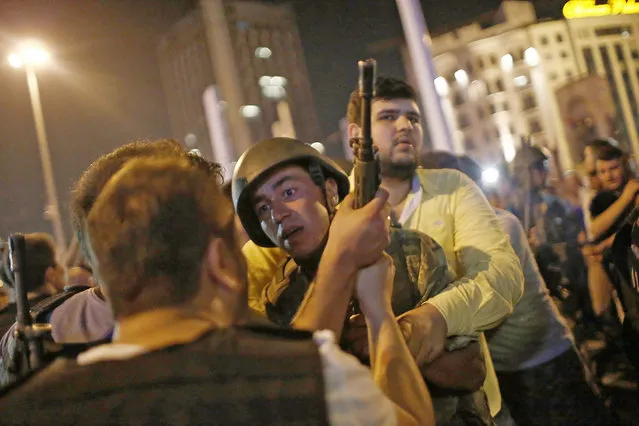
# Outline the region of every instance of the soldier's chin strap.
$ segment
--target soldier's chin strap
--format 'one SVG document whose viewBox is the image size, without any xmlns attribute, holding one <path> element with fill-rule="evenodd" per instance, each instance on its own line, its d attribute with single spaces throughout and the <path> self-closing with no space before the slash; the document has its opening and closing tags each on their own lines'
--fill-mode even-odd
<svg viewBox="0 0 639 426">
<path fill-rule="evenodd" d="M 313 161 L 309 165 L 308 170 L 313 182 L 319 186 L 323 196 L 323 203 L 328 212 L 329 218 L 329 227 L 322 241 L 315 251 L 304 259 L 294 259 L 299 266 L 314 273 L 317 269 L 328 240 L 330 226 L 337 210 L 336 205 L 330 202 L 327 192 L 325 183 L 326 181 L 324 173 L 321 167 L 318 163 Z"/>
<path fill-rule="evenodd" d="M 314 182 L 320 187 L 324 200 L 324 205 L 328 211 L 329 217 L 329 222 L 331 222 L 337 210 L 336 205 L 334 205 L 329 200 L 326 188 L 326 179 L 323 171 L 321 167 L 317 162 L 314 161 L 309 164 L 308 170 L 311 177 Z"/>
</svg>

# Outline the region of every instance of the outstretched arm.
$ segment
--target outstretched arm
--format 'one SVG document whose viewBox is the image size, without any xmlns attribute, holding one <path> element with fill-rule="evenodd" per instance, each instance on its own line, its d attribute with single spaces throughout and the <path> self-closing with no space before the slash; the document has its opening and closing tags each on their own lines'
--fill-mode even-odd
<svg viewBox="0 0 639 426">
<path fill-rule="evenodd" d="M 395 404 L 399 425 L 434 425 L 434 415 L 431 398 L 417 366 L 407 346 L 391 307 L 391 299 L 394 270 L 391 258 L 385 255 L 379 262 L 360 271 L 357 283 L 357 295 L 362 311 L 365 315 L 368 328 L 371 366 L 375 382 L 381 389 Z"/>
</svg>

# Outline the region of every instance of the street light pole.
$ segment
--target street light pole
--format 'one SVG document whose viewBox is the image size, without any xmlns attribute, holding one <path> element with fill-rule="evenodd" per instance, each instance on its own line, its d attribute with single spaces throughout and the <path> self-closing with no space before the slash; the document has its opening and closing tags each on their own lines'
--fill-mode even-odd
<svg viewBox="0 0 639 426">
<path fill-rule="evenodd" d="M 435 89 L 434 82 L 436 75 L 432 54 L 430 35 L 428 31 L 421 6 L 418 0 L 396 0 L 415 77 L 417 81 L 420 96 L 426 117 L 432 148 L 438 150 L 453 151 L 453 140 L 451 132 L 446 121 L 440 97 Z"/>
<path fill-rule="evenodd" d="M 46 216 L 52 221 L 54 238 L 57 248 L 58 257 L 66 251 L 66 245 L 62 220 L 60 213 L 50 154 L 46 133 L 44 119 L 40 97 L 39 87 L 36 73 L 34 68 L 27 64 L 25 69 L 33 114 L 42 166 L 43 174 L 47 196 L 48 205 L 46 211 Z"/>
<path fill-rule="evenodd" d="M 36 67 L 49 61 L 50 55 L 40 44 L 34 41 L 30 41 L 22 44 L 17 51 L 8 55 L 8 63 L 15 68 L 20 68 L 24 67 L 26 75 L 31 104 L 35 125 L 48 204 L 44 214 L 53 224 L 53 234 L 56 246 L 58 258 L 62 258 L 66 250 L 66 244 L 59 207 L 52 166 L 46 133 L 38 83 L 36 72 Z"/>
</svg>

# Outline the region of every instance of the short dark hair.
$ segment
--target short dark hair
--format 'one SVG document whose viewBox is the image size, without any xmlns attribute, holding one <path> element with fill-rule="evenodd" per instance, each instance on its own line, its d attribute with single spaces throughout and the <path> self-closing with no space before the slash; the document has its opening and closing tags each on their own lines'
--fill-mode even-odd
<svg viewBox="0 0 639 426">
<path fill-rule="evenodd" d="M 27 292 L 31 292 L 36 291 L 45 284 L 45 275 L 48 268 L 57 266 L 55 246 L 51 235 L 44 233 L 31 233 L 25 235 L 25 257 L 26 265 L 23 277 L 23 284 Z M 4 271 L 2 275 L 2 280 L 13 289 L 14 285 L 14 277 L 9 268 L 9 250 L 4 250 L 2 262 Z"/>
<path fill-rule="evenodd" d="M 624 159 L 625 155 L 624 151 L 617 147 L 611 144 L 601 145 L 595 148 L 593 147 L 595 159 L 597 160 L 608 161 L 619 159 Z"/>
<path fill-rule="evenodd" d="M 394 99 L 404 99 L 417 100 L 416 93 L 413 87 L 403 80 L 391 77 L 379 76 L 375 82 L 375 99 L 393 100 Z M 359 124 L 361 121 L 361 111 L 362 99 L 357 88 L 351 93 L 347 108 L 347 120 L 349 124 Z"/>
<path fill-rule="evenodd" d="M 162 139 L 154 141 L 135 141 L 127 144 L 99 158 L 91 164 L 78 180 L 71 193 L 71 217 L 73 226 L 82 247 L 86 254 L 86 245 L 83 224 L 100 193 L 111 177 L 117 173 L 127 162 L 135 158 L 172 157 L 186 156 L 195 163 L 199 164 L 204 169 L 208 169 L 211 174 L 222 177 L 220 166 L 215 163 L 211 163 L 195 155 L 186 153 L 178 141 L 170 139 Z"/>
<path fill-rule="evenodd" d="M 94 267 L 101 284 L 104 285 L 116 317 L 130 315 L 154 308 L 177 305 L 192 299 L 199 289 L 200 267 L 208 245 L 213 237 L 222 237 L 228 244 L 235 244 L 232 202 L 222 194 L 218 180 L 185 158 L 138 158 L 129 162 L 106 184 L 87 218 L 87 226 L 96 263 Z"/>
</svg>

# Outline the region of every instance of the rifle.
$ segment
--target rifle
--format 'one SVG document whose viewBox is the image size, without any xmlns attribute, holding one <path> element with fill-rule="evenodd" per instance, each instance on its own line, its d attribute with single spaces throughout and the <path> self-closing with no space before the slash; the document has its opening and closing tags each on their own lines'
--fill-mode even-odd
<svg viewBox="0 0 639 426">
<path fill-rule="evenodd" d="M 379 162 L 376 155 L 371 134 L 371 109 L 372 101 L 375 95 L 374 90 L 376 75 L 376 61 L 372 59 L 358 61 L 359 77 L 359 94 L 361 98 L 361 137 L 351 139 L 350 143 L 353 150 L 354 157 L 353 172 L 354 178 L 355 208 L 358 209 L 364 206 L 374 198 L 381 182 Z M 354 297 L 350 303 L 349 315 L 353 315 L 361 312 L 357 301 Z"/>
<path fill-rule="evenodd" d="M 33 323 L 30 312 L 30 307 L 24 280 L 24 275 L 26 268 L 26 246 L 24 234 L 13 234 L 9 238 L 10 269 L 14 276 L 14 285 L 17 313 L 16 318 L 17 326 L 15 332 L 16 344 L 11 365 L 9 369 L 11 373 L 24 376 L 44 365 L 44 338 L 50 334 L 51 328 L 50 324 Z"/>
<path fill-rule="evenodd" d="M 371 134 L 371 109 L 372 101 L 375 95 L 374 90 L 376 67 L 376 62 L 373 58 L 358 62 L 359 74 L 359 94 L 362 100 L 361 109 L 361 137 L 352 140 L 351 145 L 353 149 L 354 159 L 353 169 L 354 173 L 355 208 L 361 208 L 374 198 L 381 181 L 380 176 L 379 162 L 376 157 Z"/>
</svg>

